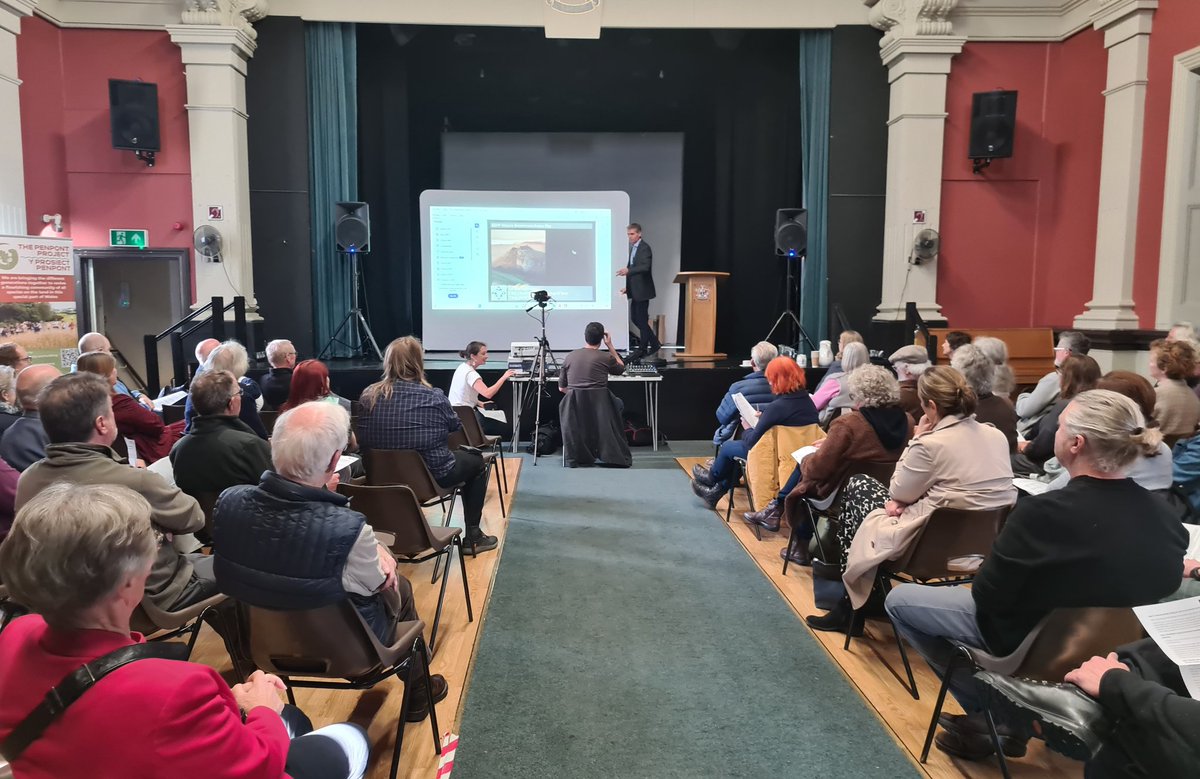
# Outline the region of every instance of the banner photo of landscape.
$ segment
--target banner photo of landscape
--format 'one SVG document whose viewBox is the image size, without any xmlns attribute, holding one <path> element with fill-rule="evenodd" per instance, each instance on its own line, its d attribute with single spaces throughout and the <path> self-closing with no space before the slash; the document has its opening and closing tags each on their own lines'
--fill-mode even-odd
<svg viewBox="0 0 1200 779">
<path fill-rule="evenodd" d="M 52 364 L 66 370 L 75 362 L 78 337 L 75 292 L 75 260 L 70 239 L 63 239 L 19 236 L 0 236 L 0 342 L 15 342 L 24 347 L 34 363 Z"/>
</svg>

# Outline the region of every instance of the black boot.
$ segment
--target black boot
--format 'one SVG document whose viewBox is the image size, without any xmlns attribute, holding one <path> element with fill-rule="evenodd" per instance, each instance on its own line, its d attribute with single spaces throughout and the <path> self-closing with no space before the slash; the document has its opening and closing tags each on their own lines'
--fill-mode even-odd
<svg viewBox="0 0 1200 779">
<path fill-rule="evenodd" d="M 692 476 L 694 481 L 706 487 L 710 487 L 714 485 L 715 481 L 711 474 L 710 469 L 698 464 L 692 468 Z"/>
<path fill-rule="evenodd" d="M 498 541 L 497 537 L 484 534 L 479 526 L 468 527 L 463 542 L 464 550 L 469 550 L 472 555 L 481 552 L 489 551 L 494 549 L 498 546 Z"/>
<path fill-rule="evenodd" d="M 715 509 L 717 503 L 720 499 L 729 489 L 723 485 L 719 484 L 711 486 L 706 486 L 695 480 L 692 484 L 693 492 L 704 500 L 708 507 Z"/>
<path fill-rule="evenodd" d="M 772 532 L 776 532 L 780 529 L 781 511 L 781 507 L 779 499 L 773 499 L 763 510 L 756 512 L 743 513 L 743 517 L 744 521 L 752 525 L 756 525 Z"/>
<path fill-rule="evenodd" d="M 812 628 L 816 630 L 845 633 L 850 629 L 854 616 L 854 611 L 848 596 L 844 596 L 833 609 L 823 615 L 811 615 L 806 618 L 806 623 Z M 852 635 L 857 636 L 862 636 L 862 625 L 859 625 Z"/>
</svg>

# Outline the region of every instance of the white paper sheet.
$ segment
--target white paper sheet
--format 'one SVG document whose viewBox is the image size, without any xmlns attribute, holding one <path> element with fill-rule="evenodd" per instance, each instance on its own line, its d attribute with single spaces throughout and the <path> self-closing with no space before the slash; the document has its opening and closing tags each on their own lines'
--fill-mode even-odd
<svg viewBox="0 0 1200 779">
<path fill-rule="evenodd" d="M 1200 666 L 1200 596 L 1186 599 L 1135 607 L 1134 611 L 1149 635 L 1170 659 L 1182 668 L 1186 666 Z"/>
<path fill-rule="evenodd" d="M 177 391 L 177 392 L 169 394 L 160 398 L 153 399 L 153 406 L 155 411 L 162 412 L 164 406 L 169 405 L 174 405 L 180 400 L 186 397 L 187 391 Z"/>
<path fill-rule="evenodd" d="M 798 465 L 802 464 L 803 460 L 810 455 L 817 451 L 817 447 L 810 445 L 800 448 L 792 453 L 792 456 L 796 461 Z"/>
<path fill-rule="evenodd" d="M 759 414 L 754 408 L 746 399 L 742 393 L 734 393 L 732 397 L 740 413 L 743 420 L 752 428 L 757 425 Z"/>
<path fill-rule="evenodd" d="M 1043 494 L 1049 490 L 1050 484 L 1039 480 L 1018 477 L 1013 479 L 1013 486 L 1031 495 L 1039 495 Z"/>
<path fill-rule="evenodd" d="M 504 411 L 496 409 L 480 409 L 480 413 L 485 417 L 501 423 L 507 423 L 507 417 Z"/>
<path fill-rule="evenodd" d="M 336 466 L 335 470 L 340 471 L 351 466 L 360 459 L 359 456 L 342 454 Z"/>
</svg>

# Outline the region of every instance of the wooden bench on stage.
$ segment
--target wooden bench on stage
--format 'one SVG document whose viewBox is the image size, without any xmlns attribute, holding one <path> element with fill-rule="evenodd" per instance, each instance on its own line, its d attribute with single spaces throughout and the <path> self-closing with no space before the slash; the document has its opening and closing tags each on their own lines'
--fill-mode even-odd
<svg viewBox="0 0 1200 779">
<path fill-rule="evenodd" d="M 929 328 L 930 335 L 938 338 L 939 364 L 945 362 L 939 351 L 947 333 L 956 330 L 968 333 L 973 337 L 986 336 L 998 338 L 1007 344 L 1009 355 L 1009 363 L 1014 373 L 1018 390 L 1035 384 L 1044 376 L 1054 370 L 1054 331 L 1050 328 L 998 328 L 994 329 L 954 328 Z M 918 344 L 924 346 L 923 339 L 918 338 Z"/>
</svg>

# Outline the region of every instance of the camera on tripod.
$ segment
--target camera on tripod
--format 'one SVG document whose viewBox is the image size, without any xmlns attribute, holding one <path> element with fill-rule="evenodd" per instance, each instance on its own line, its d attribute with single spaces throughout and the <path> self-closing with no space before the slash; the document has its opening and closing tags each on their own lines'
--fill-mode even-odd
<svg viewBox="0 0 1200 779">
<path fill-rule="evenodd" d="M 531 297 L 540 307 L 545 307 L 551 299 L 550 294 L 545 290 L 539 290 L 531 292 Z"/>
</svg>

